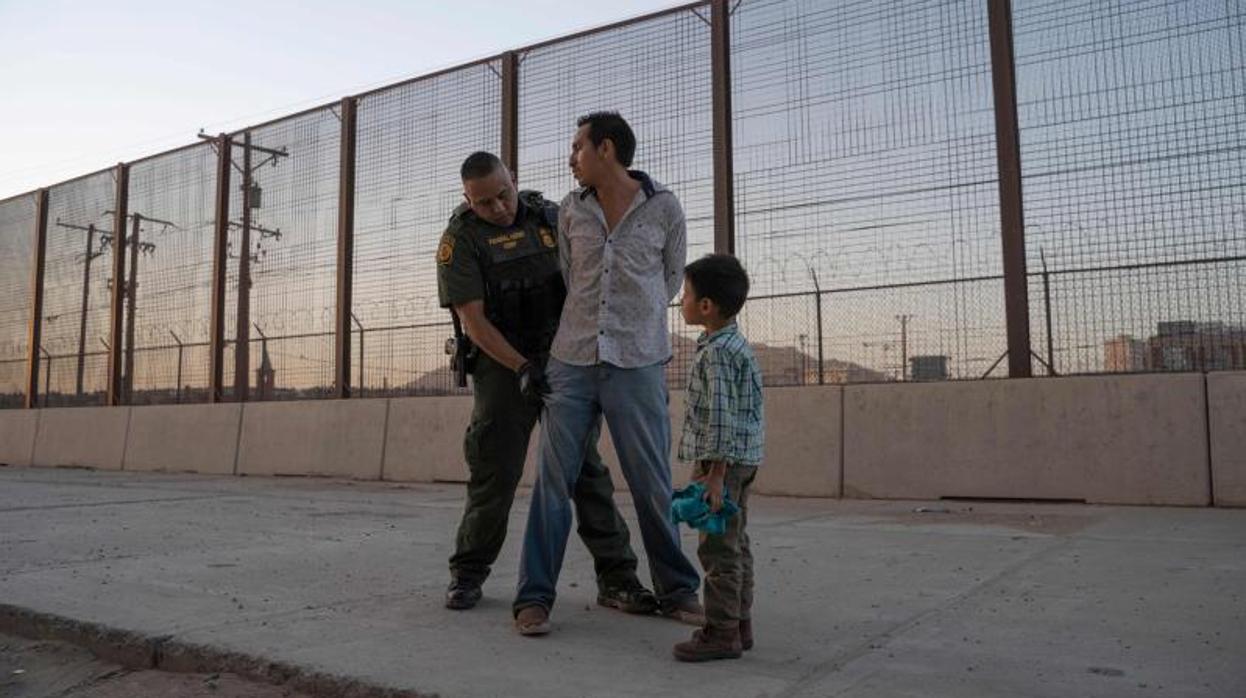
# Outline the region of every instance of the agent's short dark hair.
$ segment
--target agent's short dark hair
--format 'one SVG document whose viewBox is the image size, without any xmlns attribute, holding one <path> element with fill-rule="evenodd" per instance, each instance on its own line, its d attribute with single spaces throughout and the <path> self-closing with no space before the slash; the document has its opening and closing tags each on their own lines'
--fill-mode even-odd
<svg viewBox="0 0 1246 698">
<path fill-rule="evenodd" d="M 594 146 L 599 146 L 605 139 L 612 140 L 619 163 L 624 167 L 631 167 L 636 147 L 636 138 L 631 128 L 624 118 L 614 111 L 599 111 L 580 117 L 577 122 L 577 128 L 589 125 L 588 137 Z"/>
<path fill-rule="evenodd" d="M 462 181 L 478 179 L 489 176 L 504 165 L 502 161 L 494 154 L 484 151 L 477 151 L 468 156 L 461 166 L 460 172 Z"/>
<path fill-rule="evenodd" d="M 715 304 L 724 318 L 731 318 L 739 313 L 744 304 L 749 292 L 749 279 L 747 273 L 737 258 L 727 254 L 709 254 L 685 266 L 684 274 L 697 299 L 707 298 Z"/>
</svg>

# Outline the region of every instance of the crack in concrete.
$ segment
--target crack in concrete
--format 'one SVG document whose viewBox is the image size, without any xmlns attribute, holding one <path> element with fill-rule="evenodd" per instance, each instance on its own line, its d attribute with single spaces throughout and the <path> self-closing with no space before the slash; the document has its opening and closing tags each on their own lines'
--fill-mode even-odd
<svg viewBox="0 0 1246 698">
<path fill-rule="evenodd" d="M 778 694 L 775 698 L 795 698 L 830 675 L 843 670 L 851 664 L 875 651 L 883 648 L 913 628 L 930 619 L 952 611 L 968 601 L 1035 562 L 1072 544 L 1075 538 L 1070 536 L 1058 539 L 1037 551 L 1005 567 L 993 575 L 952 596 L 944 603 L 919 613 L 891 626 L 854 647 L 816 665 L 801 676 L 786 690 Z M 874 672 L 870 672 L 829 695 L 842 696 Z"/>
<path fill-rule="evenodd" d="M 216 494 L 210 495 L 179 497 L 162 497 L 128 500 L 118 500 L 103 502 L 71 503 L 33 506 L 25 507 L 0 508 L 0 514 L 33 511 L 42 511 L 64 509 L 86 508 L 155 503 L 192 501 L 214 499 L 221 499 L 223 495 Z"/>
</svg>

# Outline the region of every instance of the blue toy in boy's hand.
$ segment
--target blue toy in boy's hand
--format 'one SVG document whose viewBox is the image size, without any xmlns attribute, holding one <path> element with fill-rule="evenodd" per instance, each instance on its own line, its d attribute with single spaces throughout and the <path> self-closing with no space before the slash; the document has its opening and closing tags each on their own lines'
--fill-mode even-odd
<svg viewBox="0 0 1246 698">
<path fill-rule="evenodd" d="M 717 513 L 711 512 L 709 504 L 705 499 L 706 489 L 702 483 L 694 481 L 687 486 L 674 492 L 671 507 L 672 517 L 676 524 L 683 522 L 694 528 L 711 535 L 721 535 L 725 534 L 728 519 L 739 512 L 739 507 L 730 500 L 725 489 L 723 495 L 723 505 Z"/>
</svg>

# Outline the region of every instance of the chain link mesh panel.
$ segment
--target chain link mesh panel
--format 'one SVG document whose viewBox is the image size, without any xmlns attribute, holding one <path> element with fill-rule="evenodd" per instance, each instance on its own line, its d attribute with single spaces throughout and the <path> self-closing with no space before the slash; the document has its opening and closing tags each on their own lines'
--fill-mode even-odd
<svg viewBox="0 0 1246 698">
<path fill-rule="evenodd" d="M 358 113 L 352 351 L 352 377 L 360 396 L 469 392 L 453 388 L 443 341 L 452 334 L 449 315 L 438 303 L 435 256 L 438 241 L 454 208 L 463 201 L 459 172 L 462 161 L 475 150 L 499 151 L 501 127 L 501 82 L 499 61 L 491 61 L 362 97 Z"/>
<path fill-rule="evenodd" d="M 556 202 L 577 186 L 567 163 L 578 117 L 598 110 L 617 111 L 628 121 L 638 140 L 633 165 L 671 189 L 678 196 L 685 212 L 688 229 L 688 259 L 693 259 L 713 250 L 713 209 L 709 17 L 707 8 L 679 12 L 559 42 L 519 54 L 519 180 L 522 188 L 539 190 Z"/>
<path fill-rule="evenodd" d="M 737 252 L 749 270 L 756 296 L 832 290 L 860 290 L 825 295 L 824 380 L 831 365 L 835 382 L 903 377 L 901 351 L 889 357 L 862 345 L 899 344 L 899 316 L 911 316 L 919 334 L 932 336 L 931 351 L 945 352 L 951 377 L 974 377 L 969 365 L 1005 350 L 1003 300 L 999 285 L 973 281 L 1002 273 L 989 39 L 984 1 L 920 3 L 902 1 L 825 3 L 808 0 L 744 0 L 732 14 L 732 84 Z M 786 310 L 786 301 L 765 317 L 761 333 L 782 350 L 800 354 L 812 335 L 805 311 Z M 761 313 L 752 309 L 742 318 L 745 332 Z M 934 281 L 938 286 L 909 287 Z"/>
<path fill-rule="evenodd" d="M 33 194 L 16 197 L 0 202 L 0 328 L 4 329 L 0 341 L 0 408 L 19 408 L 24 406 L 26 391 L 29 345 L 28 330 L 31 312 L 33 251 L 36 235 L 37 199 Z"/>
<path fill-rule="evenodd" d="M 202 402 L 207 400 L 214 229 L 217 151 L 214 144 L 203 144 L 136 163 L 130 167 L 127 254 L 127 300 L 125 308 L 126 355 L 124 359 L 123 396 L 131 404 Z M 137 281 L 134 288 L 129 287 L 129 278 Z"/>
<path fill-rule="evenodd" d="M 1036 351 L 1047 354 L 1046 297 L 1051 296 L 1051 350 L 1058 373 L 1246 369 L 1246 310 L 1242 300 L 1246 237 L 1246 4 L 1213 0 L 1136 0 L 1131 2 L 1091 3 L 1069 0 L 1013 0 L 1032 323 Z M 1043 290 L 1043 263 L 1050 272 Z"/>
<path fill-rule="evenodd" d="M 111 323 L 110 295 L 112 291 L 113 235 L 116 182 L 115 171 L 108 171 L 51 187 L 49 194 L 49 217 L 44 278 L 44 302 L 42 324 L 42 404 L 48 406 L 105 405 L 108 377 L 108 339 Z"/>
<path fill-rule="evenodd" d="M 231 180 L 226 309 L 225 394 L 236 400 L 240 381 L 245 380 L 248 400 L 282 400 L 326 397 L 332 394 L 334 381 L 334 328 L 336 301 L 337 229 L 341 123 L 337 107 L 314 111 L 251 130 L 251 187 L 249 222 L 243 220 L 243 187 L 246 151 L 243 134 L 234 135 L 231 158 L 235 167 Z M 240 356 L 240 345 L 246 348 L 246 357 Z M 249 341 L 238 342 L 244 332 Z"/>
</svg>

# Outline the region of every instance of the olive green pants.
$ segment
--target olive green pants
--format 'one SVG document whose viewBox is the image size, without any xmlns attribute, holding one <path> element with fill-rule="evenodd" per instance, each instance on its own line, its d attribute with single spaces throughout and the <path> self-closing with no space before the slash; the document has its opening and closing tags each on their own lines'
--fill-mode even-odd
<svg viewBox="0 0 1246 698">
<path fill-rule="evenodd" d="M 470 473 L 465 510 L 457 534 L 455 551 L 449 561 L 452 576 L 457 579 L 478 583 L 485 581 L 504 543 L 510 510 L 522 475 L 531 433 L 541 413 L 519 393 L 517 374 L 482 354 L 476 361 L 473 376 L 474 409 L 464 440 L 464 451 Z M 600 432 L 598 427 L 590 435 L 584 464 L 573 494 L 579 534 L 593 557 L 599 589 L 636 580 L 637 559 L 629 543 L 629 531 L 614 502 L 611 477 L 595 447 Z"/>
<path fill-rule="evenodd" d="M 756 475 L 757 466 L 728 464 L 724 480 L 726 495 L 740 507 L 739 513 L 729 519 L 724 535 L 709 535 L 702 532 L 699 539 L 698 556 L 704 570 L 704 604 L 708 626 L 721 629 L 738 629 L 740 620 L 750 620 L 753 597 L 753 558 L 747 531 L 748 499 L 751 485 Z M 707 469 L 703 464 L 697 464 L 696 476 L 703 475 Z"/>
</svg>

